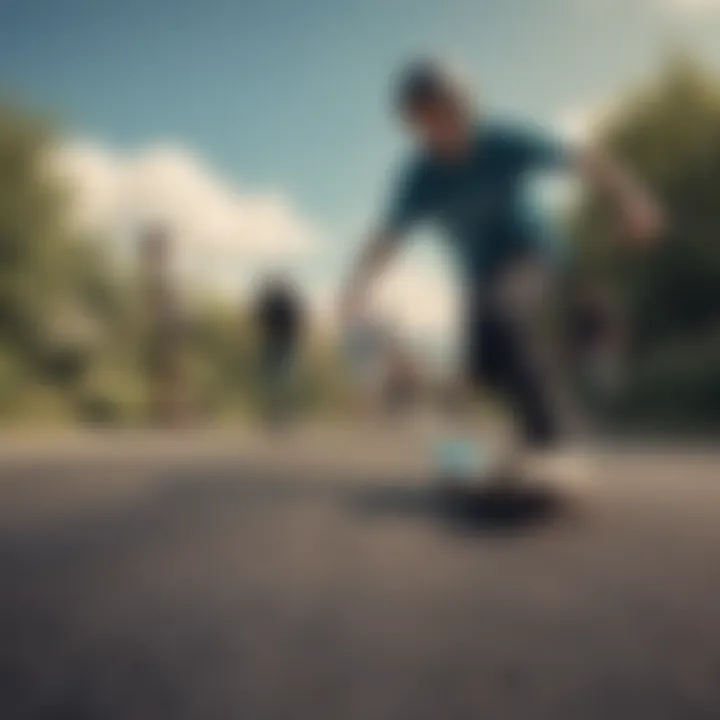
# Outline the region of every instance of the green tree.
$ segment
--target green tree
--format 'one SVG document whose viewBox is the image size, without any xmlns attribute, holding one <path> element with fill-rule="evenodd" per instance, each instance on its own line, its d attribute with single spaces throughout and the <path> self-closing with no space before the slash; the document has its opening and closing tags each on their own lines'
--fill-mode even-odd
<svg viewBox="0 0 720 720">
<path fill-rule="evenodd" d="M 120 264 L 112 255 L 106 238 L 85 236 L 72 222 L 73 188 L 64 186 L 51 171 L 54 144 L 59 141 L 52 129 L 29 114 L 0 105 L 0 421 L 32 420 L 118 424 L 146 422 L 152 382 L 148 368 L 150 312 L 138 269 Z M 183 373 L 189 385 L 185 393 L 203 419 L 254 416 L 259 407 L 257 345 L 250 313 L 211 293 L 194 293 L 186 310 L 187 336 L 183 354 Z M 343 397 L 343 382 L 337 359 L 322 338 L 312 336 L 301 378 L 303 404 L 309 412 L 337 408 Z"/>
<path fill-rule="evenodd" d="M 12 419 L 24 414 L 73 417 L 95 403 L 87 397 L 86 385 L 93 366 L 104 352 L 108 356 L 108 345 L 119 342 L 125 296 L 111 269 L 103 245 L 94 238 L 83 238 L 70 222 L 71 188 L 64 187 L 51 171 L 52 148 L 56 139 L 50 128 L 25 113 L 2 104 L 0 111 L 0 359 L 0 415 Z M 89 387 L 97 387 L 94 379 Z"/>
<path fill-rule="evenodd" d="M 635 344 L 636 380 L 627 406 L 648 417 L 672 419 L 691 426 L 695 421 L 720 423 L 720 341 L 720 170 L 720 79 L 683 55 L 672 56 L 656 81 L 622 103 L 602 133 L 602 141 L 634 171 L 660 198 L 668 218 L 668 235 L 651 255 L 629 256 L 612 238 L 612 230 L 602 223 L 598 203 L 589 203 L 581 214 L 579 226 L 580 248 L 588 267 L 606 277 L 621 292 L 631 316 Z"/>
</svg>

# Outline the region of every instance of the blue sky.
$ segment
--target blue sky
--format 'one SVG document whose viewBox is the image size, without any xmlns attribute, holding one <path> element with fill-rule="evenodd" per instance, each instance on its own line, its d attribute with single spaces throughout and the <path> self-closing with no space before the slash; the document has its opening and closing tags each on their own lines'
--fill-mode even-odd
<svg viewBox="0 0 720 720">
<path fill-rule="evenodd" d="M 679 37 L 713 62 L 720 62 L 720 0 L 363 0 L 1 0 L 0 7 L 0 82 L 32 105 L 57 116 L 68 136 L 98 140 L 120 149 L 169 141 L 193 149 L 210 167 L 242 188 L 273 189 L 283 192 L 333 239 L 326 256 L 342 255 L 381 203 L 388 173 L 403 146 L 386 106 L 390 74 L 402 60 L 427 51 L 456 58 L 475 78 L 487 105 L 551 124 L 575 108 L 600 101 L 653 70 L 666 47 Z"/>
</svg>

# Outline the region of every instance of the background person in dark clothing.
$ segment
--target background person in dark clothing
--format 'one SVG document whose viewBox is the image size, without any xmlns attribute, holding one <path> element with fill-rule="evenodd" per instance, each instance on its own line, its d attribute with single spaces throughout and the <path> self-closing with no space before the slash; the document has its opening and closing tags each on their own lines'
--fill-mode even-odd
<svg viewBox="0 0 720 720">
<path fill-rule="evenodd" d="M 266 419 L 272 422 L 280 422 L 287 420 L 293 408 L 294 398 L 293 378 L 303 338 L 305 321 L 303 303 L 299 290 L 288 278 L 281 276 L 272 276 L 265 280 L 258 294 L 255 311 L 259 340 L 260 366 L 263 403 L 263 409 Z"/>
</svg>

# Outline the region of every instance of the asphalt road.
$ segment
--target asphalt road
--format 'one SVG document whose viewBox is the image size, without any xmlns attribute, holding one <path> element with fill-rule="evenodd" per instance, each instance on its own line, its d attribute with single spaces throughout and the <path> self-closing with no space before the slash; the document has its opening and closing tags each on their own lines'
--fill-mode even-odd
<svg viewBox="0 0 720 720">
<path fill-rule="evenodd" d="M 347 430 L 274 448 L 257 440 L 215 436 L 73 438 L 60 441 L 5 440 L 0 447 L 0 714 L 1 720 L 212 720 L 359 719 L 455 720 L 460 718 L 583 720 L 720 718 L 720 454 L 697 450 L 618 450 L 601 453 L 602 479 L 595 488 L 561 498 L 565 502 L 462 511 L 444 502 L 429 488 L 422 447 L 386 433 L 367 439 Z"/>
</svg>

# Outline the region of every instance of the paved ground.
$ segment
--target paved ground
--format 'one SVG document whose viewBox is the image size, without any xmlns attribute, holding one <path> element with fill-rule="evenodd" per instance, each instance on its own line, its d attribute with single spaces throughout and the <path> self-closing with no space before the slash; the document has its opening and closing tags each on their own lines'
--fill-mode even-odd
<svg viewBox="0 0 720 720">
<path fill-rule="evenodd" d="M 298 439 L 278 450 L 257 441 L 217 436 L 68 438 L 61 441 L 6 440 L 0 447 L 0 719 L 85 720 L 425 719 L 691 719 L 720 718 L 720 455 L 699 451 L 618 451 L 603 454 L 603 481 L 596 490 L 564 507 L 535 506 L 520 514 L 454 512 L 430 491 L 422 471 L 423 448 L 385 432 L 368 439 L 345 429 L 325 438 Z"/>
</svg>

